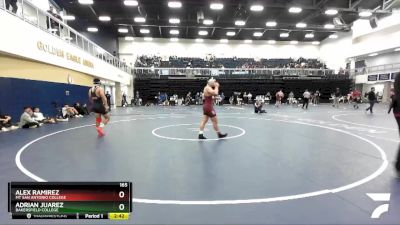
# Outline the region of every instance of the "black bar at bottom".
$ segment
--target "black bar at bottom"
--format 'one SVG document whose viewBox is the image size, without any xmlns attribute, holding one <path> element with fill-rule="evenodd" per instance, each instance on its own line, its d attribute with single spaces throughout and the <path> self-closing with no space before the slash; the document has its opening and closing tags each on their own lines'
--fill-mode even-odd
<svg viewBox="0 0 400 225">
<path fill-rule="evenodd" d="M 108 219 L 108 213 L 79 213 L 51 214 L 40 214 L 20 213 L 12 213 L 12 219 L 28 219 L 26 220 L 33 219 L 86 219 L 91 220 Z"/>
<path fill-rule="evenodd" d="M 12 213 L 12 219 L 52 219 L 77 219 L 79 218 L 77 214 L 76 213 L 72 213 L 68 214 L 69 213 L 63 214 L 41 214 L 23 213 Z"/>
</svg>

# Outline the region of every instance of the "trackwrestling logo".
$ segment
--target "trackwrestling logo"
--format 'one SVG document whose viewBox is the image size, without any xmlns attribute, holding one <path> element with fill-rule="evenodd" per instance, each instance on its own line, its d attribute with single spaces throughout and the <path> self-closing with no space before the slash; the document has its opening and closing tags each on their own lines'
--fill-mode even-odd
<svg viewBox="0 0 400 225">
<path fill-rule="evenodd" d="M 367 193 L 366 195 L 376 202 L 389 202 L 390 200 L 390 193 Z M 372 212 L 371 217 L 373 219 L 379 219 L 383 213 L 390 211 L 389 210 L 389 203 L 380 205 Z"/>
</svg>

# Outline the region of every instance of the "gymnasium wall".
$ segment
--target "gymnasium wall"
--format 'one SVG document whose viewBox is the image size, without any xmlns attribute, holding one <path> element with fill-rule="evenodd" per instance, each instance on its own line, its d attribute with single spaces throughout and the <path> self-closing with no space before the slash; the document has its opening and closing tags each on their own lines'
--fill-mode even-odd
<svg viewBox="0 0 400 225">
<path fill-rule="evenodd" d="M 400 47 L 400 41 L 399 43 L 400 35 L 400 23 L 384 29 L 357 37 L 353 37 L 352 46 L 352 57 L 367 55 L 371 53 L 379 52 L 387 50 L 393 50 L 396 48 Z"/>
<path fill-rule="evenodd" d="M 266 79 L 220 79 L 219 81 L 221 85 L 220 93 L 223 93 L 228 98 L 235 92 L 251 92 L 254 97 L 257 95 L 264 95 L 269 91 L 273 97 L 278 89 L 283 89 L 286 95 L 292 90 L 297 98 L 301 97 L 306 88 L 313 92 L 319 89 L 322 95 L 320 100 L 323 102 L 327 102 L 337 86 L 341 89 L 342 94 L 347 94 L 352 86 L 352 80 L 346 79 L 333 79 L 299 80 Z M 184 97 L 190 91 L 193 95 L 197 92 L 201 92 L 206 84 L 206 80 L 176 79 L 135 79 L 135 90 L 139 91 L 145 104 L 147 101 L 154 102 L 154 97 L 160 92 L 165 92 L 170 96 L 177 93 L 179 97 Z"/>
<path fill-rule="evenodd" d="M 87 95 L 89 86 L 92 84 L 93 77 L 87 74 L 52 65 L 20 58 L 0 54 L 0 109 L 2 113 L 11 115 L 14 119 L 14 122 L 18 120 L 24 106 L 38 106 L 47 115 L 55 115 L 55 111 L 52 102 L 56 102 L 59 104 L 67 103 L 72 104 L 78 101 L 82 103 L 86 103 L 88 99 Z"/>
<path fill-rule="evenodd" d="M 86 103 L 88 99 L 88 87 L 84 86 L 69 84 L 32 80 L 15 78 L 0 77 L 0 109 L 3 114 L 11 115 L 13 118 L 13 122 L 19 122 L 20 115 L 22 114 L 24 106 L 35 106 L 40 107 L 45 116 L 55 116 L 57 112 L 55 108 L 52 104 L 54 102 L 61 104 L 67 103 L 72 105 L 74 102 Z M 66 94 L 67 90 L 70 94 Z"/>
<path fill-rule="evenodd" d="M 390 51 L 392 52 L 383 53 L 377 56 L 373 57 L 367 57 L 365 58 L 365 62 L 368 67 L 373 66 L 377 66 L 381 65 L 390 64 L 400 63 L 400 51 L 396 52 L 394 51 Z"/>
<path fill-rule="evenodd" d="M 364 19 L 360 19 L 354 22 L 352 29 L 353 37 L 353 56 L 358 56 L 381 51 L 386 50 L 392 49 L 400 47 L 400 10 L 393 10 L 392 15 L 384 17 L 378 19 L 376 28 L 372 28 L 370 25 L 369 20 Z"/>
<path fill-rule="evenodd" d="M 7 12 L 0 10 L 0 26 L 4 32 L 1 33 L 0 49 L 0 53 L 9 54 L 34 60 L 88 74 L 115 82 L 119 82 L 123 85 L 130 85 L 131 75 L 117 68 L 71 44 L 69 44 L 65 41 L 39 28 L 34 26 Z M 63 31 L 65 34 L 66 30 Z"/>
<path fill-rule="evenodd" d="M 339 39 L 330 39 L 328 38 L 321 42 L 320 51 L 320 56 L 323 61 L 326 62 L 328 68 L 338 71 L 341 67 L 345 69 L 347 60 L 352 54 L 352 32 L 348 32 L 346 33 L 337 33 Z"/>
<path fill-rule="evenodd" d="M 355 21 L 350 32 L 344 33 L 337 33 L 339 39 L 326 39 L 321 42 L 320 51 L 321 58 L 326 62 L 329 68 L 338 69 L 341 67 L 345 68 L 346 62 L 350 62 L 354 69 L 354 62 L 356 61 L 365 59 L 367 66 L 374 66 L 395 63 L 400 63 L 400 52 L 394 52 L 394 49 L 400 47 L 400 11 L 393 11 L 392 15 L 378 19 L 378 28 L 371 28 L 369 20 L 365 19 L 360 19 Z M 380 55 L 373 57 L 367 56 L 371 53 L 375 53 L 377 51 Z"/>
<path fill-rule="evenodd" d="M 68 77 L 72 78 L 74 84 L 86 86 L 91 86 L 93 80 L 93 76 L 73 70 L 55 66 L 41 62 L 31 60 L 17 57 L 0 53 L 0 77 L 5 77 L 25 79 L 43 81 L 62 83 L 68 83 Z"/>
<path fill-rule="evenodd" d="M 78 102 L 85 103 L 88 98 L 87 96 L 88 88 L 92 83 L 93 77 L 98 77 L 110 84 L 122 86 L 130 85 L 132 76 L 116 67 L 113 66 L 73 45 L 68 43 L 60 38 L 50 34 L 34 25 L 36 22 L 32 20 L 32 24 L 28 23 L 8 12 L 0 10 L 0 26 L 4 32 L 1 33 L 0 50 L 0 109 L 2 113 L 12 115 L 15 122 L 18 122 L 23 106 L 39 106 L 46 115 L 55 115 L 56 112 L 52 103 L 55 102 L 62 104 L 66 103 L 71 104 Z M 40 19 L 39 25 L 46 30 L 45 20 Z M 117 99 L 121 93 L 115 93 Z M 62 32 L 64 36 L 67 31 L 64 29 Z M 30 16 L 25 19 L 31 20 Z M 16 14 L 20 15 L 20 11 Z"/>
</svg>

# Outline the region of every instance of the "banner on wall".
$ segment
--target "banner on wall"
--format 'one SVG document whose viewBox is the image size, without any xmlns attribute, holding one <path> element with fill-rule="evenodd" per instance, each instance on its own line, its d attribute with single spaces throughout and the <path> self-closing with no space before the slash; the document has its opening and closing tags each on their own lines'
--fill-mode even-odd
<svg viewBox="0 0 400 225">
<path fill-rule="evenodd" d="M 368 81 L 377 81 L 378 79 L 378 75 L 368 75 Z"/>
<path fill-rule="evenodd" d="M 37 47 L 39 50 L 44 52 L 53 56 L 55 56 L 68 60 L 72 62 L 86 66 L 90 68 L 94 68 L 94 64 L 90 60 L 82 58 L 82 57 L 69 52 L 67 52 L 64 50 L 53 46 L 42 42 L 43 41 L 38 41 L 37 43 Z"/>
<path fill-rule="evenodd" d="M 384 80 L 382 81 L 389 80 L 390 80 L 391 74 L 390 73 L 386 73 L 384 74 L 379 74 L 379 80 Z"/>
</svg>

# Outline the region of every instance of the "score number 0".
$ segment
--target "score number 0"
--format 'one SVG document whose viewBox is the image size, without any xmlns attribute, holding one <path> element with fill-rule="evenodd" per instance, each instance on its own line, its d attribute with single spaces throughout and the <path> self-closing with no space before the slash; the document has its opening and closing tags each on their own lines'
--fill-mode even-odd
<svg viewBox="0 0 400 225">
<path fill-rule="evenodd" d="M 121 199 L 125 197 L 125 193 L 124 191 L 120 191 L 119 194 L 118 194 Z M 122 211 L 125 209 L 125 205 L 124 204 L 120 204 L 119 206 L 119 210 Z M 128 188 L 128 183 L 120 183 L 120 187 L 126 188 L 127 186 Z"/>
</svg>

